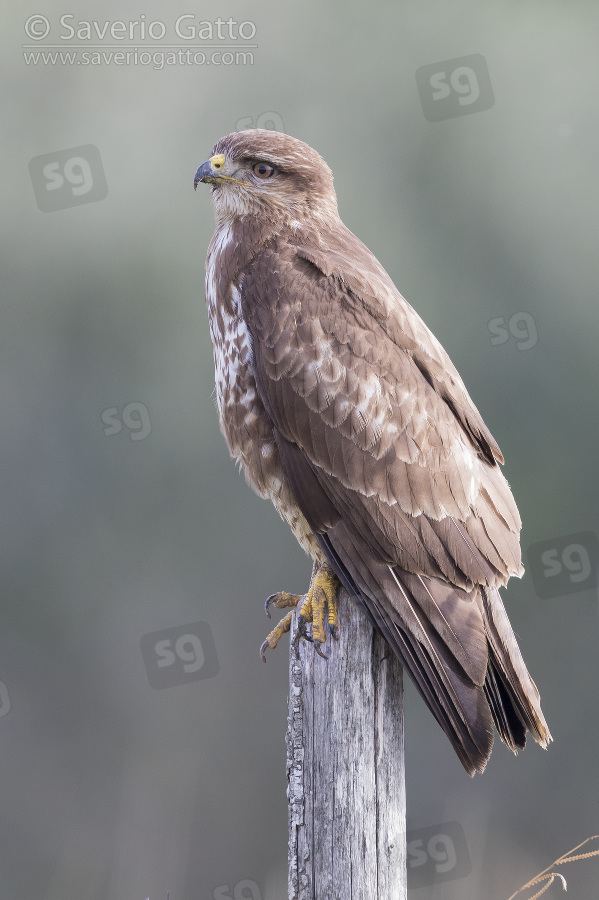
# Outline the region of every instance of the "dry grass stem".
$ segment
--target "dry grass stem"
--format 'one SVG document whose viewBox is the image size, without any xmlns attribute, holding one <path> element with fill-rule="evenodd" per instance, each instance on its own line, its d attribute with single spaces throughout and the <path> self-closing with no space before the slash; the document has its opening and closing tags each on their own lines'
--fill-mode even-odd
<svg viewBox="0 0 599 900">
<path fill-rule="evenodd" d="M 599 839 L 599 835 L 593 835 L 585 840 L 557 859 L 549 866 L 511 895 L 510 900 L 512 900 L 523 891 L 538 885 L 545 880 L 548 882 L 528 900 L 536 900 L 549 888 L 556 878 L 560 879 L 564 890 L 567 891 L 567 883 L 565 879 L 561 874 L 549 871 L 555 866 L 561 865 L 566 863 L 584 859 L 599 855 L 599 849 L 574 856 L 572 854 L 589 842 L 594 840 Z"/>
</svg>

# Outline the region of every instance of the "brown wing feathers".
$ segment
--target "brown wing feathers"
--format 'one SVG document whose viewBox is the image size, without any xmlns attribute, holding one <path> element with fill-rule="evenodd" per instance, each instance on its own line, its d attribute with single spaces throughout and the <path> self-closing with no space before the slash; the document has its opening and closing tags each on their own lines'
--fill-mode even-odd
<svg viewBox="0 0 599 900">
<path fill-rule="evenodd" d="M 336 562 L 336 569 L 342 582 L 351 595 L 359 598 L 391 647 L 403 662 L 425 702 L 449 738 L 467 772 L 472 775 L 477 771 L 482 771 L 490 753 L 493 741 L 491 716 L 481 688 L 470 680 L 460 668 L 409 593 L 394 583 L 392 571 L 388 568 L 362 559 L 360 542 L 353 541 L 342 525 L 331 541 L 331 533 L 319 538 L 319 542 L 331 560 Z"/>
<path fill-rule="evenodd" d="M 273 424 L 283 468 L 299 506 L 345 587 L 360 599 L 405 666 L 470 774 L 483 769 L 492 747 L 492 720 L 509 747 L 523 747 L 527 728 L 541 744 L 550 738 L 538 704 L 538 693 L 524 666 L 496 587 L 521 570 L 518 539 L 520 521 L 513 499 L 495 461 L 503 457 L 445 353 L 409 305 L 398 295 L 384 271 L 360 243 L 362 256 L 358 263 L 339 253 L 324 254 L 319 248 L 269 247 L 247 267 L 243 277 L 243 312 L 253 338 L 255 376 L 259 393 Z"/>
</svg>

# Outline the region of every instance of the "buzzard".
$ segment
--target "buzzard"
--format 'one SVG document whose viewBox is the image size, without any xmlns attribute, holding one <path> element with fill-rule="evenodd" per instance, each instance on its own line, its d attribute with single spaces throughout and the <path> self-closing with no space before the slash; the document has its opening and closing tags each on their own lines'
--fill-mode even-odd
<svg viewBox="0 0 599 900">
<path fill-rule="evenodd" d="M 285 134 L 257 129 L 226 135 L 215 144 L 210 159 L 198 168 L 193 184 L 210 183 L 216 223 L 206 261 L 206 295 L 215 364 L 217 406 L 226 443 L 254 491 L 272 501 L 314 563 L 309 591 L 302 598 L 282 591 L 268 598 L 265 608 L 300 606 L 299 629 L 322 655 L 327 618 L 332 636 L 337 630 L 337 591 L 340 584 L 360 601 L 406 669 L 470 775 L 483 770 L 491 752 L 494 724 L 501 738 L 515 752 L 524 747 L 527 730 L 545 748 L 551 738 L 540 707 L 539 694 L 525 666 L 497 589 L 523 572 L 519 544 L 520 516 L 500 467 L 503 456 L 443 347 L 400 293 L 378 260 L 340 220 L 331 170 L 314 148 Z M 291 621 L 292 609 L 269 635 L 260 649 L 274 648 Z"/>
</svg>

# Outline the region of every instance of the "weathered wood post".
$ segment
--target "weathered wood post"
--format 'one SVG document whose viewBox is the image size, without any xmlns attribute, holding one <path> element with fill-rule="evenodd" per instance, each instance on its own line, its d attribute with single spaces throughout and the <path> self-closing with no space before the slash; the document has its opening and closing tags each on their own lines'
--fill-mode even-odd
<svg viewBox="0 0 599 900">
<path fill-rule="evenodd" d="M 297 657 L 293 646 L 296 624 L 295 613 L 291 633 L 289 714 L 286 740 L 289 813 L 289 900 L 406 900 L 405 797 L 403 730 L 403 686 L 401 665 L 369 621 L 361 606 L 342 589 L 340 598 L 338 642 L 328 638 L 324 649 L 330 659 L 319 658 L 311 644 L 301 640 Z"/>
</svg>

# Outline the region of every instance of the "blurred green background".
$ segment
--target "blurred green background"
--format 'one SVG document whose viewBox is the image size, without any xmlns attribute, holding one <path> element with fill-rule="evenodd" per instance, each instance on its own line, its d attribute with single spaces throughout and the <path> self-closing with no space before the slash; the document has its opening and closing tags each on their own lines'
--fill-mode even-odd
<svg viewBox="0 0 599 900">
<path fill-rule="evenodd" d="M 3 10 L 3 146 L 1 427 L 3 588 L 0 609 L 0 874 L 2 898 L 137 900 L 277 899 L 284 896 L 287 846 L 285 753 L 287 644 L 261 664 L 257 650 L 268 629 L 262 602 L 273 590 L 305 590 L 311 566 L 272 507 L 252 494 L 228 458 L 214 406 L 212 354 L 204 302 L 204 258 L 214 228 L 208 190 L 192 192 L 193 174 L 220 135 L 265 121 L 315 146 L 333 169 L 342 219 L 372 250 L 447 349 L 507 458 L 505 470 L 524 518 L 523 550 L 541 542 L 570 547 L 569 536 L 597 531 L 599 134 L 597 110 L 599 8 L 593 2 L 456 2 L 268 4 L 265 0 L 230 0 L 229 5 L 113 2 L 62 7 L 53 1 Z M 408 828 L 458 822 L 465 833 L 472 872 L 461 880 L 442 880 L 411 891 L 413 898 L 505 898 L 551 860 L 599 828 L 596 559 L 582 538 L 592 574 L 541 600 L 531 575 L 547 578 L 542 563 L 525 557 L 528 573 L 504 592 L 508 612 L 541 696 L 554 741 L 547 753 L 532 744 L 517 760 L 498 742 L 485 775 L 469 780 L 438 727 L 410 686 L 406 703 Z M 232 19 L 253 23 L 253 62 L 203 65 L 44 63 L 23 55 L 56 44 L 65 50 L 189 47 L 173 30 L 181 14 L 187 23 Z M 160 690 L 151 688 L 139 645 L 143 635 L 206 621 L 214 638 L 219 674 Z M 416 70 L 477 54 L 486 62 L 492 89 L 468 113 L 428 122 L 416 84 Z M 160 21 L 167 28 L 163 40 L 65 39 L 64 14 L 69 22 Z M 97 146 L 109 193 L 87 203 L 85 169 L 65 166 L 71 148 Z M 595 897 L 599 863 L 593 859 L 565 869 L 571 897 Z M 51 195 L 36 159 L 56 154 L 63 208 L 44 213 L 37 205 Z M 49 36 L 36 35 L 28 39 L 23 24 L 33 14 L 47 17 Z M 213 37 L 213 48 L 234 42 Z"/>
</svg>

